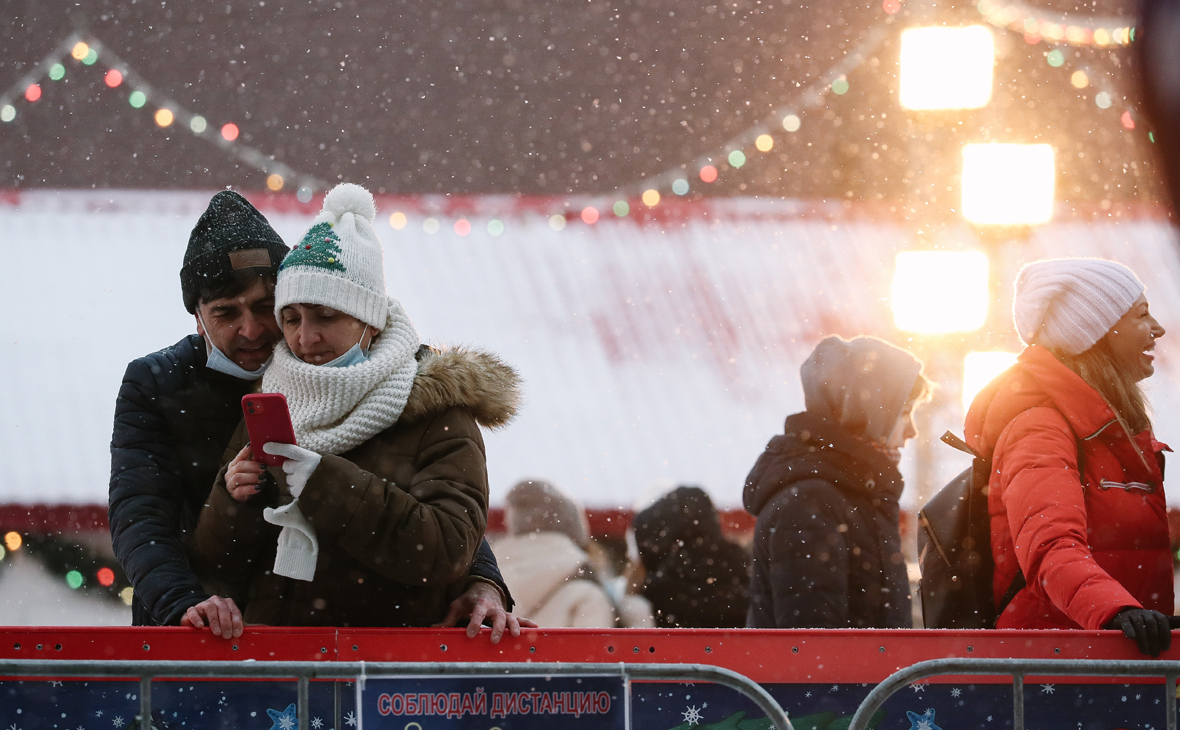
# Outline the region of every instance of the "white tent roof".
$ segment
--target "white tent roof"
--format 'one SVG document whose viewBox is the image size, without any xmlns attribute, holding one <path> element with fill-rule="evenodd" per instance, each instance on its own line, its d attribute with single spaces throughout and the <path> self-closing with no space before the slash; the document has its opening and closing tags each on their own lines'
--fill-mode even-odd
<svg viewBox="0 0 1180 730">
<path fill-rule="evenodd" d="M 604 218 L 592 226 L 573 220 L 560 232 L 550 226 L 549 214 L 563 210 L 562 201 L 510 198 L 379 200 L 388 290 L 402 301 L 425 342 L 470 344 L 497 352 L 524 374 L 527 401 L 516 422 L 486 437 L 494 503 L 521 477 L 552 479 L 593 506 L 633 505 L 640 496 L 673 483 L 700 483 L 723 505 L 738 506 L 744 476 L 785 415 L 803 407 L 797 368 L 820 337 L 872 333 L 897 341 L 887 302 L 895 252 L 914 245 L 901 225 L 836 205 L 738 200 L 666 207 L 659 217 Z M 105 503 L 114 399 L 127 362 L 195 331 L 181 303 L 177 274 L 189 233 L 211 193 L 38 191 L 0 197 L 0 247 L 6 279 L 0 303 L 0 503 Z M 1180 262 L 1173 233 L 1161 219 L 1135 216 L 1052 224 L 1007 247 L 999 281 L 1011 281 L 1019 264 L 1042 256 L 1093 255 L 1119 259 L 1140 273 L 1164 327 L 1180 322 Z M 1180 442 L 1180 400 L 1174 388 L 1179 360 L 1164 339 L 1153 394 L 1160 438 Z M 291 197 L 259 197 L 256 201 L 288 244 L 298 240 L 311 218 Z M 409 213 L 410 225 L 395 231 L 386 218 L 394 208 Z M 437 210 L 442 232 L 424 233 L 422 219 Z M 472 233 L 459 237 L 451 227 L 465 210 Z M 485 223 L 494 216 L 506 223 L 503 236 L 488 235 Z M 941 414 L 948 427 L 962 428 L 960 412 Z"/>
</svg>

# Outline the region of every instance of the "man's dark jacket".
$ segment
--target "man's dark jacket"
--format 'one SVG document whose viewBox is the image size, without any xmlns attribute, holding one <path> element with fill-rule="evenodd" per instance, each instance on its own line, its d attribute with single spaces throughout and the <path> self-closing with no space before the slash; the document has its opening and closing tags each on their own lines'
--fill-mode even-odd
<svg viewBox="0 0 1180 730">
<path fill-rule="evenodd" d="M 900 546 L 898 499 L 904 485 L 900 473 L 892 461 L 868 443 L 825 419 L 806 412 L 787 417 L 784 433 L 773 438 L 749 474 L 743 495 L 746 509 L 757 517 L 748 627 L 759 628 L 912 628 L 911 603 L 907 573 Z"/>
<path fill-rule="evenodd" d="M 112 443 L 112 468 L 109 497 L 109 519 L 114 550 L 134 588 L 133 625 L 177 625 L 187 609 L 209 597 L 189 565 L 184 546 L 218 473 L 223 453 L 242 417 L 240 401 L 257 384 L 206 368 L 206 348 L 202 337 L 194 334 L 167 348 L 129 363 L 117 398 Z M 512 609 L 512 600 L 485 539 L 468 574 L 494 582 L 503 591 L 508 611 Z"/>
</svg>

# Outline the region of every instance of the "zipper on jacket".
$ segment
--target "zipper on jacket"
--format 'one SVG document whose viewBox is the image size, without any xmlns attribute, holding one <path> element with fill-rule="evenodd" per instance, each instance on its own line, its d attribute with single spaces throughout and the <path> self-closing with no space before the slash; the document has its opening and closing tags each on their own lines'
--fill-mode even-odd
<svg viewBox="0 0 1180 730">
<path fill-rule="evenodd" d="M 1129 492 L 1133 490 L 1140 490 L 1150 494 L 1155 491 L 1155 486 L 1149 483 L 1135 482 L 1134 481 L 1123 483 L 1112 481 L 1113 480 L 1102 479 L 1099 485 L 1100 489 L 1105 490 L 1112 488 L 1118 488 Z"/>
</svg>

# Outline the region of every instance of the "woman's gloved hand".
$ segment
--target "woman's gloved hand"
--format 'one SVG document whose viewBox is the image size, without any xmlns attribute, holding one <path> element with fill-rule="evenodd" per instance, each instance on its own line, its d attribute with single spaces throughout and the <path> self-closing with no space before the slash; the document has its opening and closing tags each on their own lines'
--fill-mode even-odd
<svg viewBox="0 0 1180 730">
<path fill-rule="evenodd" d="M 1121 611 L 1106 625 L 1106 629 L 1121 630 L 1127 638 L 1135 640 L 1142 654 L 1158 657 L 1161 651 L 1169 650 L 1171 639 L 1170 634 L 1169 617 L 1157 611 L 1139 608 L 1126 608 Z"/>
<path fill-rule="evenodd" d="M 282 464 L 282 468 L 286 475 L 288 489 L 292 497 L 297 499 L 303 490 L 308 480 L 320 462 L 321 456 L 314 452 L 295 445 L 275 442 L 266 442 L 262 448 L 265 453 L 287 458 Z"/>
</svg>

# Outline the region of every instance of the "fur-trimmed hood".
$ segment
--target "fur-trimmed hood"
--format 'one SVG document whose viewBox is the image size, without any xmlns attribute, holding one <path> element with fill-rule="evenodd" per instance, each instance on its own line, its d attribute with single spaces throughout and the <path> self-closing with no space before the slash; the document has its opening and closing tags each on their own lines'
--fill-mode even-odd
<svg viewBox="0 0 1180 730">
<path fill-rule="evenodd" d="M 516 371 L 493 354 L 473 349 L 423 346 L 417 354 L 418 371 L 400 420 L 408 423 L 453 406 L 466 407 L 483 427 L 494 429 L 504 426 L 517 414 L 521 401 L 521 379 Z"/>
</svg>

